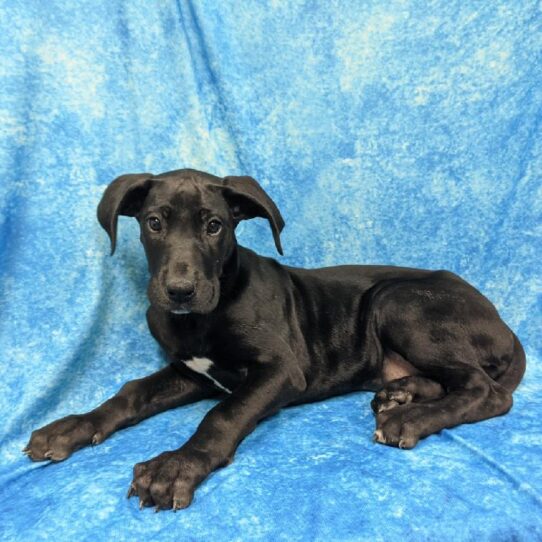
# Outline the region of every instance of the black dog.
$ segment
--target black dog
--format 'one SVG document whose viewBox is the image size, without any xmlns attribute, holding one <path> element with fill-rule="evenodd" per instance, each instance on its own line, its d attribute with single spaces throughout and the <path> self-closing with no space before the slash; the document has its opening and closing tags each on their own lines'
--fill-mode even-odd
<svg viewBox="0 0 542 542">
<path fill-rule="evenodd" d="M 451 272 L 377 266 L 346 266 L 309 270 L 287 267 L 237 245 L 234 230 L 239 221 L 259 216 L 269 220 L 278 252 L 282 253 L 279 236 L 284 224 L 278 208 L 251 177 L 218 177 L 188 169 L 158 175 L 140 174 L 120 176 L 106 190 L 98 208 L 98 217 L 115 248 L 118 214 L 137 217 L 150 271 L 148 323 L 152 333 L 171 358 L 173 364 L 148 377 L 125 384 L 119 393 L 91 412 L 65 417 L 34 432 L 25 451 L 33 460 L 64 460 L 75 450 L 89 444 L 99 444 L 115 431 L 162 411 L 208 397 L 219 396 L 221 400 L 205 417 L 194 435 L 180 448 L 136 465 L 128 496 L 139 495 L 140 505 L 177 509 L 189 506 L 195 489 L 212 471 L 231 462 L 239 442 L 262 420 L 284 407 L 358 390 L 377 390 L 372 406 L 376 416 L 375 441 L 402 448 L 413 448 L 419 439 L 462 423 L 470 423 L 507 413 L 512 404 L 512 394 L 525 371 L 525 355 L 517 338 L 498 315 L 492 304 L 474 288 Z"/>
</svg>

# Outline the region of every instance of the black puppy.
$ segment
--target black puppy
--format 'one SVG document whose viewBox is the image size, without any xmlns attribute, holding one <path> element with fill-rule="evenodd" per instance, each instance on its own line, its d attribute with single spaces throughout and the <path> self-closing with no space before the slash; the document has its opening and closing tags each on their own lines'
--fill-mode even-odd
<svg viewBox="0 0 542 542">
<path fill-rule="evenodd" d="M 234 230 L 239 221 L 259 216 L 268 219 L 278 252 L 282 253 L 279 236 L 284 224 L 278 209 L 254 179 L 247 177 L 222 178 L 187 169 L 157 175 L 141 174 L 119 176 L 106 190 L 98 208 L 98 217 L 115 249 L 118 214 L 137 217 L 150 270 L 148 322 L 152 334 L 170 356 L 173 364 L 148 377 L 125 384 L 119 393 L 91 412 L 69 416 L 33 432 L 25 452 L 34 460 L 64 460 L 75 450 L 89 444 L 99 444 L 115 431 L 162 411 L 215 395 L 222 399 L 205 417 L 194 435 L 183 446 L 136 465 L 128 496 L 139 495 L 140 505 L 160 509 L 188 507 L 198 484 L 212 471 L 231 462 L 239 442 L 261 421 L 284 406 L 312 401 L 356 390 L 377 390 L 372 406 L 376 416 L 375 441 L 402 448 L 413 448 L 419 439 L 462 423 L 470 423 L 506 413 L 512 406 L 512 394 L 525 370 L 525 355 L 517 338 L 482 294 L 453 273 L 383 266 L 346 266 L 309 270 L 287 267 L 237 245 Z"/>
</svg>

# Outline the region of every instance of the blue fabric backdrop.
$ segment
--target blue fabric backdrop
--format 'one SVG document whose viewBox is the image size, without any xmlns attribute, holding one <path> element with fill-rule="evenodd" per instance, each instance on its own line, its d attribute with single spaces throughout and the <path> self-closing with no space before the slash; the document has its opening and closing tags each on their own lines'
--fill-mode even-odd
<svg viewBox="0 0 542 542">
<path fill-rule="evenodd" d="M 0 304 L 0 413 L 0 534 L 14 540 L 436 540 L 542 540 L 541 304 L 542 14 L 540 3 L 530 0 L 460 1 L 376 0 L 312 2 L 273 0 L 267 2 L 59 0 L 45 2 L 6 0 L 0 5 Z M 510 415 L 435 435 L 408 452 L 372 444 L 371 394 L 356 394 L 290 409 L 261 424 L 241 446 L 232 465 L 215 473 L 201 486 L 189 510 L 155 514 L 124 498 L 135 463 L 181 445 L 213 403 L 208 401 L 169 412 L 118 433 L 99 447 L 84 449 L 60 465 L 33 464 L 20 453 L 33 429 L 69 413 L 87 411 L 114 393 L 127 380 L 151 373 L 165 363 L 145 326 L 146 267 L 134 220 L 121 219 L 118 254 L 109 259 L 108 239 L 95 220 L 95 209 L 105 185 L 120 173 L 160 171 L 190 166 L 220 175 L 249 174 L 260 180 L 287 218 L 282 262 L 307 267 L 352 262 L 450 269 L 464 276 L 491 298 L 528 350 L 528 370 Z M 273 254 L 272 238 L 263 220 L 239 226 L 239 242 L 266 254 Z"/>
</svg>

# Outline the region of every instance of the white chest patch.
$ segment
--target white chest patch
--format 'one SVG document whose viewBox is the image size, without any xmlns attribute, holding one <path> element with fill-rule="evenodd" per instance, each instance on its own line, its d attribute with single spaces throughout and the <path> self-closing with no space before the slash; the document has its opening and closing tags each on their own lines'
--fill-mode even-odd
<svg viewBox="0 0 542 542">
<path fill-rule="evenodd" d="M 207 377 L 208 379 L 212 381 L 215 386 L 224 391 L 231 394 L 231 390 L 222 385 L 219 381 L 214 378 L 212 373 L 213 371 L 214 364 L 211 360 L 207 358 L 198 357 L 194 357 L 189 360 L 183 360 L 183 362 L 187 367 L 196 372 Z"/>
</svg>

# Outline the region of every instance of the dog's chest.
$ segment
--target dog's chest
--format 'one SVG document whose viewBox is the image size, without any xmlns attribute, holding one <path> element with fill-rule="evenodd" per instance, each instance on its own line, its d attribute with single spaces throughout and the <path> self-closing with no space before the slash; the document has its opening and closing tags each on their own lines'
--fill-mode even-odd
<svg viewBox="0 0 542 542">
<path fill-rule="evenodd" d="M 179 360 L 182 363 L 190 370 L 205 378 L 208 382 L 218 389 L 224 392 L 231 393 L 234 388 L 239 382 L 239 378 L 231 372 L 227 371 L 220 367 L 207 357 L 198 357 L 194 356 L 190 358 Z"/>
</svg>

